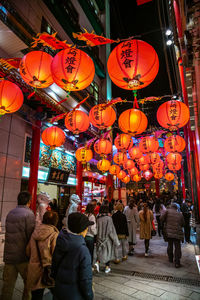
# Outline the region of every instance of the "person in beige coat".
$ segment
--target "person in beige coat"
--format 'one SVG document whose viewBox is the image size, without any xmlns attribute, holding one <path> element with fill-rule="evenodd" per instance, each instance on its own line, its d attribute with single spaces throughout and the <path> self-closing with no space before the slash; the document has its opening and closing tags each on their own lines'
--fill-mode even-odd
<svg viewBox="0 0 200 300">
<path fill-rule="evenodd" d="M 153 215 L 152 211 L 148 208 L 147 203 L 144 203 L 143 208 L 139 213 L 140 223 L 140 239 L 144 239 L 145 247 L 145 256 L 148 256 L 149 244 L 149 242 L 152 236 L 151 234 L 152 230 L 152 227 Z"/>
<path fill-rule="evenodd" d="M 32 235 L 26 250 L 27 252 L 27 256 L 30 258 L 28 266 L 27 283 L 28 287 L 32 292 L 32 300 L 42 300 L 44 291 L 46 287 L 41 281 L 45 265 L 46 266 L 50 266 L 52 262 L 52 256 L 55 248 L 57 237 L 59 233 L 58 229 L 55 227 L 58 222 L 58 216 L 56 212 L 48 211 L 44 213 L 42 224 L 37 226 L 36 227 Z M 53 294 L 53 283 L 51 290 Z"/>
</svg>

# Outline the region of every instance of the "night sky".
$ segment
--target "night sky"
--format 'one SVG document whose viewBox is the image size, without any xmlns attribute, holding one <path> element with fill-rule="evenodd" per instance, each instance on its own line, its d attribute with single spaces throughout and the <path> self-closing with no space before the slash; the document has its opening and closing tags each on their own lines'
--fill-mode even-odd
<svg viewBox="0 0 200 300">
<path fill-rule="evenodd" d="M 136 38 L 144 41 L 152 45 L 158 54 L 159 60 L 159 71 L 153 82 L 147 87 L 138 91 L 138 99 L 151 96 L 160 96 L 176 94 L 179 93 L 174 74 L 172 55 L 172 47 L 166 46 L 166 50 L 169 63 L 170 75 L 172 83 L 172 92 L 170 89 L 165 59 L 162 32 L 164 32 L 164 38 L 166 43 L 165 32 L 169 25 L 166 3 L 168 1 L 162 0 L 154 0 L 138 7 L 135 0 L 111 0 L 111 39 L 125 39 L 134 36 L 138 36 Z M 165 100 L 156 102 L 149 102 L 140 107 L 147 116 L 149 121 L 149 125 L 157 126 L 156 115 L 157 108 L 167 99 L 165 97 Z M 112 84 L 112 94 L 113 98 L 118 97 L 125 98 L 130 101 L 134 99 L 131 91 L 124 90 Z M 131 108 L 132 104 L 127 103 L 122 105 L 117 104 L 117 110 L 119 114 L 126 109 Z M 162 31 L 159 20 L 158 5 L 157 1 L 159 1 L 162 24 Z M 112 50 L 116 45 L 117 44 L 112 44 Z"/>
</svg>

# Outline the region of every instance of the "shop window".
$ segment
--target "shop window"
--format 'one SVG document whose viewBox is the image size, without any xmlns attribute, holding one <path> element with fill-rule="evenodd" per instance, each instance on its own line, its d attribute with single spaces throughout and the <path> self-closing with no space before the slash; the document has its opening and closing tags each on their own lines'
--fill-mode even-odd
<svg viewBox="0 0 200 300">
<path fill-rule="evenodd" d="M 99 98 L 99 87 L 97 83 L 93 81 L 90 86 L 90 94 L 93 95 L 95 103 L 96 104 L 98 104 Z"/>
<path fill-rule="evenodd" d="M 41 30 L 41 32 L 46 32 L 51 35 L 51 34 L 55 33 L 55 31 L 52 27 L 47 21 L 44 17 L 42 17 Z"/>
<path fill-rule="evenodd" d="M 73 24 L 73 25 L 77 26 L 75 25 L 79 24 L 79 15 L 76 9 L 72 3 L 72 1 L 68 0 L 67 1 L 63 1 L 63 7 L 68 16 L 70 20 Z"/>
</svg>

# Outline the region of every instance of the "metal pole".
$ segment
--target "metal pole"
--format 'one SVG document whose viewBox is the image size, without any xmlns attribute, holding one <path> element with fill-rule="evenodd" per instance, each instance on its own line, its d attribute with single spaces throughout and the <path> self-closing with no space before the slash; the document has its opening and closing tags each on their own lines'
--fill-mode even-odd
<svg viewBox="0 0 200 300">
<path fill-rule="evenodd" d="M 106 37 L 109 38 L 110 38 L 110 0 L 105 0 L 105 9 L 106 25 L 105 23 Z M 110 101 L 112 98 L 112 93 L 111 80 L 108 73 L 107 68 L 106 69 L 106 95 L 107 101 Z M 111 51 L 111 46 L 110 44 L 106 44 L 106 63 L 107 61 Z"/>
</svg>

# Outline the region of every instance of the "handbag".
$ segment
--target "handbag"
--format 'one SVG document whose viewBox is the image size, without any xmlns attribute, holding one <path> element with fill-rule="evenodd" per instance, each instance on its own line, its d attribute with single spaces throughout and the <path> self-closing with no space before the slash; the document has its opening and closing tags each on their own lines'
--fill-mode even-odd
<svg viewBox="0 0 200 300">
<path fill-rule="evenodd" d="M 42 276 L 41 281 L 42 284 L 47 287 L 51 287 L 55 285 L 55 281 L 54 280 L 51 276 L 51 265 L 46 265 L 48 266 L 43 267 L 41 256 L 40 250 L 38 245 L 38 241 L 36 241 L 36 246 L 38 251 L 38 255 L 41 266 L 43 268 L 43 272 Z"/>
<path fill-rule="evenodd" d="M 155 225 L 153 219 L 152 221 L 152 225 L 151 236 L 156 236 L 156 230 Z"/>
</svg>

